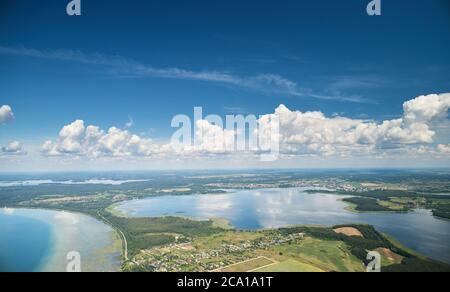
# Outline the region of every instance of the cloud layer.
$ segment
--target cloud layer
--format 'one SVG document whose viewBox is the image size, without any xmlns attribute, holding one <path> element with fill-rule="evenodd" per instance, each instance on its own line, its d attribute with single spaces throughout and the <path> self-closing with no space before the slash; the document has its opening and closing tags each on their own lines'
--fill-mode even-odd
<svg viewBox="0 0 450 292">
<path fill-rule="evenodd" d="M 40 50 L 22 47 L 8 47 L 0 46 L 0 54 L 30 57 L 51 60 L 75 62 L 90 65 L 108 67 L 109 71 L 120 76 L 124 76 L 128 78 L 160 78 L 201 81 L 226 84 L 259 91 L 272 94 L 281 94 L 299 97 L 307 97 L 324 100 L 333 100 L 349 102 L 363 103 L 372 102 L 359 96 L 351 96 L 343 94 L 340 91 L 334 94 L 319 93 L 306 88 L 301 88 L 297 82 L 288 79 L 280 75 L 271 73 L 257 74 L 253 76 L 241 76 L 225 72 L 207 70 L 201 71 L 195 71 L 177 68 L 157 68 L 117 55 L 112 56 L 101 54 L 86 54 L 80 51 L 62 50 Z"/>
<path fill-rule="evenodd" d="M 260 140 L 271 140 L 265 130 L 275 128 L 274 122 L 279 120 L 280 142 L 280 153 L 286 156 L 302 156 L 306 155 L 346 157 L 364 156 L 375 157 L 391 152 L 409 154 L 413 153 L 450 156 L 450 146 L 446 144 L 438 144 L 436 140 L 440 126 L 448 122 L 447 116 L 450 105 L 450 94 L 420 96 L 403 104 L 403 114 L 400 118 L 380 122 L 342 117 L 327 117 L 321 112 L 308 112 L 294 111 L 281 104 L 274 113 L 262 116 L 258 119 Z M 234 145 L 237 131 L 229 130 L 205 120 L 196 121 L 195 144 L 176 149 L 172 144 L 158 144 L 149 139 L 133 134 L 126 130 L 113 127 L 106 131 L 91 125 L 86 127 L 84 121 L 78 120 L 62 128 L 56 141 L 46 141 L 42 148 L 42 153 L 46 156 L 82 156 L 91 158 L 108 157 L 152 157 L 169 156 L 176 158 L 191 156 L 220 155 L 229 154 Z M 251 148 L 248 152 L 258 154 L 258 150 Z"/>
<path fill-rule="evenodd" d="M 317 154 L 329 156 L 334 155 L 351 155 L 376 153 L 388 149 L 394 149 L 403 148 L 409 145 L 432 144 L 436 135 L 433 126 L 446 121 L 448 110 L 450 106 L 450 93 L 440 95 L 431 95 L 418 97 L 405 103 L 403 107 L 404 112 L 402 117 L 398 119 L 388 120 L 379 123 L 342 117 L 327 118 L 322 112 L 308 112 L 292 111 L 283 105 L 279 106 L 272 115 L 279 117 L 280 122 L 282 151 L 291 154 Z"/>
<path fill-rule="evenodd" d="M 6 123 L 12 121 L 14 118 L 14 114 L 10 106 L 6 105 L 4 105 L 0 107 L 0 124 Z"/>
<path fill-rule="evenodd" d="M 90 125 L 86 127 L 83 120 L 77 120 L 72 123 L 63 127 L 56 142 L 46 141 L 42 147 L 42 153 L 47 156 L 61 156 L 65 155 L 80 156 L 86 156 L 91 158 L 108 157 L 122 157 L 145 156 L 151 156 L 157 153 L 160 154 L 168 150 L 164 146 L 160 146 L 154 143 L 149 139 L 145 139 L 129 132 L 112 126 L 108 131 L 104 131 L 98 127 Z"/>
</svg>

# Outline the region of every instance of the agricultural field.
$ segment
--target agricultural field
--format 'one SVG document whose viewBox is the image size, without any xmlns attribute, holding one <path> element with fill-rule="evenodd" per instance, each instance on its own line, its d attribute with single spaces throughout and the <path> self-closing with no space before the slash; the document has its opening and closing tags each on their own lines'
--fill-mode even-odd
<svg viewBox="0 0 450 292">
<path fill-rule="evenodd" d="M 254 272 L 324 272 L 324 271 L 314 266 L 294 260 L 287 260 L 283 262 L 282 262 L 266 267 L 255 270 Z"/>
<path fill-rule="evenodd" d="M 292 272 L 366 272 L 366 261 L 367 251 L 371 250 L 378 251 L 382 257 L 382 266 L 390 271 L 419 269 L 423 266 L 430 270 L 443 271 L 448 271 L 449 267 L 429 260 L 422 256 L 410 253 L 369 226 L 361 225 L 352 226 L 318 227 L 298 227 L 248 232 L 229 230 L 218 230 L 214 233 L 209 235 L 200 234 L 186 239 L 183 243 L 176 242 L 140 251 L 128 262 L 124 266 L 124 271 L 154 271 L 189 272 L 193 271 L 208 272 L 269 272 L 273 271 Z M 348 235 L 335 231 L 352 231 Z"/>
<path fill-rule="evenodd" d="M 252 259 L 235 264 L 229 266 L 221 269 L 217 270 L 217 272 L 250 272 L 258 270 L 278 263 L 273 260 L 269 259 L 265 257 L 257 257 L 259 258 Z"/>
<path fill-rule="evenodd" d="M 327 272 L 335 271 L 340 272 L 356 272 L 365 270 L 364 265 L 361 260 L 352 255 L 348 246 L 344 242 L 331 240 L 323 240 L 312 237 L 306 237 L 303 241 L 296 245 L 283 245 L 275 247 L 268 252 L 277 260 L 281 262 L 288 260 L 294 260 L 314 267 Z"/>
</svg>

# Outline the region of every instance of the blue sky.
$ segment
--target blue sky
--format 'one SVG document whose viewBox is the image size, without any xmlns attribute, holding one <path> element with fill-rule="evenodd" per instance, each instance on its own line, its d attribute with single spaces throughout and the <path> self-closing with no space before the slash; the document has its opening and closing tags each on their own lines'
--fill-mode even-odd
<svg viewBox="0 0 450 292">
<path fill-rule="evenodd" d="M 193 106 L 202 106 L 205 112 L 218 114 L 239 113 L 269 114 L 282 103 L 292 110 L 322 112 L 327 116 L 339 115 L 354 119 L 370 119 L 379 122 L 401 117 L 403 103 L 420 95 L 450 92 L 450 4 L 446 0 L 421 1 L 417 0 L 405 1 L 396 0 L 382 1 L 382 17 L 368 17 L 365 11 L 368 0 L 328 1 L 267 1 L 226 1 L 126 1 L 82 0 L 82 17 L 70 17 L 65 14 L 66 1 L 4 1 L 0 5 L 0 105 L 10 105 L 14 112 L 14 121 L 0 127 L 0 145 L 19 140 L 27 149 L 38 149 L 44 141 L 54 139 L 62 127 L 78 119 L 105 129 L 114 126 L 123 128 L 131 118 L 134 123 L 131 132 L 160 141 L 167 141 L 173 131 L 169 124 L 175 114 L 192 114 Z M 217 81 L 217 77 L 225 77 L 226 81 Z"/>
</svg>

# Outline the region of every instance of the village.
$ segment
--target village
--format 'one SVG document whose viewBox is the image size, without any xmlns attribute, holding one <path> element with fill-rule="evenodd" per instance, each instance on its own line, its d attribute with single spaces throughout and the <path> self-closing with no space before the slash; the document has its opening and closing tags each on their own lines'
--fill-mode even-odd
<svg viewBox="0 0 450 292">
<path fill-rule="evenodd" d="M 269 233 L 263 237 L 255 240 L 242 241 L 238 244 L 222 243 L 219 247 L 208 249 L 197 249 L 192 241 L 178 244 L 173 244 L 158 248 L 143 251 L 133 260 L 134 264 L 143 267 L 147 270 L 158 272 L 185 272 L 191 270 L 203 272 L 209 272 L 218 271 L 228 266 L 249 260 L 255 257 L 252 252 L 259 250 L 266 250 L 272 247 L 287 244 L 292 244 L 300 242 L 306 236 L 303 233 L 291 234 L 285 236 L 278 233 Z"/>
</svg>

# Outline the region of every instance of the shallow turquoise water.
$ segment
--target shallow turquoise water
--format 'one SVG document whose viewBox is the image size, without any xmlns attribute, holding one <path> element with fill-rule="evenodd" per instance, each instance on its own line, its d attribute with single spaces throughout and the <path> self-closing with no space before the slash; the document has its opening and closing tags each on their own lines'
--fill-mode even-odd
<svg viewBox="0 0 450 292">
<path fill-rule="evenodd" d="M 45 258 L 48 257 L 51 250 L 52 240 L 52 227 L 48 224 L 42 221 L 32 219 L 19 216 L 11 216 L 0 213 L 0 271 L 22 272 L 39 270 Z"/>
<path fill-rule="evenodd" d="M 12 210 L 0 209 L 0 271 L 51 271 L 64 272 L 68 263 L 67 256 L 69 252 L 75 251 L 80 253 L 82 271 L 115 271 L 120 269 L 120 247 L 113 247 L 113 232 L 110 227 L 90 217 L 84 215 L 71 213 L 41 210 L 30 210 L 24 209 Z"/>
<path fill-rule="evenodd" d="M 177 216 L 185 216 L 198 219 L 223 218 L 228 219 L 237 229 L 252 230 L 264 228 L 273 228 L 306 224 L 334 225 L 354 223 L 361 223 L 373 225 L 379 230 L 393 236 L 405 245 L 432 258 L 450 263 L 450 221 L 433 217 L 429 211 L 423 210 L 407 213 L 355 213 L 345 210 L 346 204 L 340 201 L 342 196 L 323 194 L 306 194 L 300 189 L 266 189 L 263 190 L 239 191 L 231 194 L 211 195 L 167 196 L 124 202 L 115 208 L 119 211 L 133 217 L 154 217 L 170 215 Z"/>
</svg>

